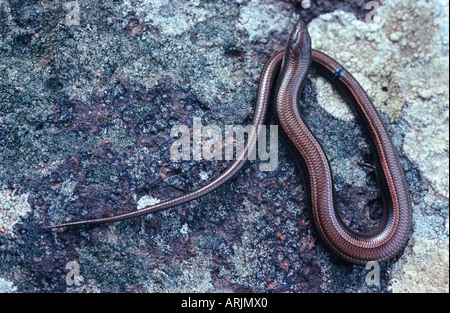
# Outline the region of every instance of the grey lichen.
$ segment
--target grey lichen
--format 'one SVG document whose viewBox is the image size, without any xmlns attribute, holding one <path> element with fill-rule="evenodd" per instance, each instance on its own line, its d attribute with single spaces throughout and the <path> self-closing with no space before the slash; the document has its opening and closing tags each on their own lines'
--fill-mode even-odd
<svg viewBox="0 0 450 313">
<path fill-rule="evenodd" d="M 32 210 L 28 202 L 28 194 L 16 195 L 15 190 L 9 190 L 6 188 L 0 188 L 0 235 L 12 235 L 15 224 L 19 222 L 22 217 Z"/>
<path fill-rule="evenodd" d="M 0 291 L 113 292 L 215 292 L 219 291 L 284 292 L 390 292 L 423 291 L 442 292 L 448 290 L 448 84 L 448 0 L 421 1 L 406 0 L 380 1 L 378 25 L 366 23 L 365 1 L 308 1 L 248 0 L 186 1 L 110 0 L 102 1 L 78 0 L 79 20 L 67 19 L 78 6 L 68 7 L 59 1 L 0 1 L 0 222 Z M 110 225 L 43 232 L 38 226 L 69 220 L 109 216 L 182 195 L 218 175 L 228 164 L 219 162 L 170 162 L 171 126 L 192 123 L 192 117 L 201 117 L 204 124 L 245 124 L 251 121 L 261 69 L 270 56 L 284 47 L 293 23 L 299 18 L 308 20 L 314 47 L 331 55 L 344 65 L 366 89 L 383 118 L 399 152 L 412 195 L 414 231 L 406 248 L 396 259 L 381 266 L 381 285 L 369 286 L 365 283 L 366 268 L 341 263 L 321 244 L 306 206 L 305 189 L 285 146 L 280 147 L 279 167 L 273 172 L 260 172 L 252 161 L 234 179 L 211 195 L 176 209 Z M 312 72 L 302 94 L 302 108 L 309 123 L 323 144 L 332 164 L 340 212 L 354 230 L 375 227 L 379 218 L 379 200 L 372 170 L 359 164 L 371 162 L 370 144 L 346 101 L 328 81 Z M 67 286 L 67 262 L 78 262 L 83 280 L 82 286 Z"/>
<path fill-rule="evenodd" d="M 14 284 L 10 282 L 1 278 L 0 279 L 0 293 L 10 293 L 17 292 L 17 288 L 12 285 Z"/>
</svg>

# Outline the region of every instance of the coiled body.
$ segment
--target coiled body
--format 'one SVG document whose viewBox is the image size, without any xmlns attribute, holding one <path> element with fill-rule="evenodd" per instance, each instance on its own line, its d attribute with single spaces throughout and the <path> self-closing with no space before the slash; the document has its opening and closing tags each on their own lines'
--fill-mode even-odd
<svg viewBox="0 0 450 313">
<path fill-rule="evenodd" d="M 254 128 L 248 136 L 245 148 L 225 172 L 205 186 L 184 196 L 170 200 L 136 211 L 106 218 L 66 223 L 45 227 L 50 228 L 112 222 L 135 217 L 174 207 L 206 195 L 226 182 L 242 168 L 250 151 L 255 148 L 261 125 L 265 123 L 271 92 L 275 92 L 275 113 L 283 132 L 289 140 L 289 145 L 297 154 L 304 173 L 309 200 L 317 230 L 328 247 L 345 260 L 359 264 L 364 264 L 370 261 L 383 261 L 392 257 L 403 247 L 408 238 L 411 226 L 411 206 L 406 181 L 393 143 L 380 117 L 365 92 L 353 77 L 338 63 L 323 53 L 311 49 L 311 40 L 304 22 L 297 22 L 286 49 L 272 57 L 264 67 L 259 84 L 257 101 L 253 122 Z M 332 173 L 328 160 L 320 144 L 310 130 L 301 115 L 298 104 L 299 97 L 311 65 L 321 70 L 325 75 L 330 76 L 353 100 L 372 137 L 377 153 L 377 166 L 380 176 L 384 208 L 382 221 L 377 229 L 369 233 L 357 233 L 348 228 L 343 222 L 336 209 Z"/>
<path fill-rule="evenodd" d="M 295 47 L 295 43 L 290 42 L 284 54 L 282 67 L 276 90 L 276 113 L 281 127 L 298 154 L 307 180 L 307 188 L 309 192 L 309 200 L 317 229 L 325 243 L 337 254 L 350 262 L 362 264 L 372 261 L 381 262 L 395 255 L 404 245 L 408 238 L 411 226 L 411 206 L 406 182 L 400 162 L 395 148 L 383 122 L 367 95 L 351 74 L 335 61 L 323 53 L 310 49 L 311 41 L 305 27 L 299 27 L 305 32 L 300 47 Z M 336 209 L 332 173 L 329 163 L 323 149 L 304 121 L 299 110 L 299 96 L 311 64 L 335 81 L 337 85 L 347 93 L 353 101 L 372 138 L 377 153 L 377 168 L 380 178 L 383 200 L 383 218 L 377 229 L 369 233 L 360 233 L 353 231 L 345 225 Z M 301 50 L 296 54 L 294 49 Z"/>
</svg>

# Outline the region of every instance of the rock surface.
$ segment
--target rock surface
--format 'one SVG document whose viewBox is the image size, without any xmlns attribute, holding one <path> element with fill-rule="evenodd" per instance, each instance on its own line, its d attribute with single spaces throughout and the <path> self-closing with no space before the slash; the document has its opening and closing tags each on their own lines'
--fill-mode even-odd
<svg viewBox="0 0 450 313">
<path fill-rule="evenodd" d="M 0 292 L 425 292 L 448 292 L 449 104 L 449 63 L 448 0 L 384 0 L 380 6 L 366 8 L 367 1 L 274 1 L 240 0 L 183 1 L 111 0 L 101 1 L 78 0 L 69 2 L 1 0 L 0 13 Z M 280 141 L 278 166 L 274 171 L 262 172 L 253 160 L 230 182 L 208 196 L 175 209 L 114 224 L 45 231 L 38 228 L 44 224 L 106 216 L 139 209 L 144 205 L 179 196 L 205 184 L 231 164 L 226 161 L 171 161 L 172 127 L 179 124 L 192 127 L 194 117 L 200 117 L 203 125 L 248 125 L 251 121 L 261 69 L 270 56 L 283 48 L 293 25 L 298 18 L 308 21 L 314 48 L 322 50 L 341 62 L 360 81 L 377 107 L 397 147 L 409 185 L 413 207 L 413 232 L 405 250 L 395 259 L 380 265 L 380 284 L 370 285 L 365 281 L 370 269 L 341 262 L 322 245 L 305 204 L 303 185 L 293 159 Z M 358 164 L 371 162 L 370 143 L 344 98 L 324 79 L 312 71 L 302 96 L 302 107 L 310 125 L 323 144 L 333 166 L 340 213 L 354 230 L 373 229 L 380 219 L 380 203 L 373 171 Z"/>
</svg>

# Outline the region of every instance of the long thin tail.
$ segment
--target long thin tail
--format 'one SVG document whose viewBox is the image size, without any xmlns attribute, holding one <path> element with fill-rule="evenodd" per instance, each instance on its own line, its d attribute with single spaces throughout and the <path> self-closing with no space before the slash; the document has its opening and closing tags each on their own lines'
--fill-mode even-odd
<svg viewBox="0 0 450 313">
<path fill-rule="evenodd" d="M 96 219 L 71 222 L 42 226 L 41 229 L 49 229 L 63 227 L 78 226 L 90 224 L 110 223 L 140 216 L 155 212 L 172 208 L 199 198 L 215 190 L 228 181 L 244 166 L 248 156 L 252 153 L 261 132 L 261 128 L 266 118 L 270 96 L 270 91 L 278 73 L 280 67 L 284 52 L 282 51 L 272 57 L 266 64 L 262 72 L 259 85 L 255 112 L 252 123 L 253 127 L 248 135 L 244 148 L 237 157 L 235 161 L 219 176 L 205 186 L 197 190 L 180 197 L 162 202 L 152 206 L 148 206 L 140 210 L 109 217 Z"/>
</svg>

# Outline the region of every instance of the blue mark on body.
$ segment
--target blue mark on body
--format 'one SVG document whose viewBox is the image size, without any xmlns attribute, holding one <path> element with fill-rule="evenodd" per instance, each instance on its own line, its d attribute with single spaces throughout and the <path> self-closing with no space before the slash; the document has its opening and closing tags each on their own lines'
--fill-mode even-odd
<svg viewBox="0 0 450 313">
<path fill-rule="evenodd" d="M 339 79 L 341 79 L 344 72 L 344 68 L 340 67 L 334 74 L 335 79 L 341 80 Z"/>
</svg>

